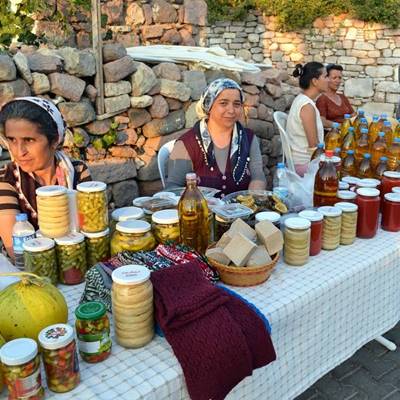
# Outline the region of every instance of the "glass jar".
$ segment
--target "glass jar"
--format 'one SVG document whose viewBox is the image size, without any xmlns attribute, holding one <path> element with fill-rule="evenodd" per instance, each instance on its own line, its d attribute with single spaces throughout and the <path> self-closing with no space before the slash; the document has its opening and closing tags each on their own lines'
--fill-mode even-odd
<svg viewBox="0 0 400 400">
<path fill-rule="evenodd" d="M 392 171 L 385 171 L 382 178 L 380 191 L 381 197 L 383 200 L 385 194 L 391 192 L 394 187 L 400 186 L 400 172 Z"/>
<path fill-rule="evenodd" d="M 308 262 L 310 248 L 311 224 L 309 220 L 302 218 L 296 217 L 294 218 L 288 218 L 285 220 L 284 239 L 284 259 L 287 264 L 295 266 L 301 266 Z"/>
<path fill-rule="evenodd" d="M 133 200 L 132 202 L 133 206 L 140 208 L 142 208 L 144 203 L 148 202 L 147 201 L 152 199 L 152 197 L 148 196 L 141 196 L 143 197 L 138 197 Z"/>
<path fill-rule="evenodd" d="M 396 232 L 400 231 L 400 193 L 386 193 L 384 197 L 383 203 L 382 222 L 382 229 L 387 231 Z"/>
<path fill-rule="evenodd" d="M 144 218 L 144 212 L 141 208 L 137 207 L 123 207 L 114 210 L 111 215 L 112 222 L 111 226 L 111 230 L 112 234 L 115 230 L 115 227 L 118 222 L 126 221 L 131 220 L 139 220 Z"/>
<path fill-rule="evenodd" d="M 272 223 L 279 229 L 280 229 L 280 222 L 281 216 L 279 213 L 271 211 L 272 212 L 266 211 L 262 212 L 260 212 L 256 214 L 255 215 L 255 219 L 256 223 L 266 220 L 270 221 Z"/>
<path fill-rule="evenodd" d="M 36 197 L 38 216 L 38 222 L 39 228 L 44 236 L 51 238 L 60 237 L 68 234 L 70 227 L 69 200 L 66 187 L 55 185 L 50 186 L 44 186 L 36 189 Z"/>
<path fill-rule="evenodd" d="M 146 267 L 139 265 L 128 265 L 120 267 L 113 271 L 112 276 L 112 305 L 114 322 L 114 326 L 117 342 L 122 346 L 128 348 L 138 348 L 143 346 L 150 342 L 154 335 L 153 296 L 153 288 L 150 279 L 150 272 Z"/>
<path fill-rule="evenodd" d="M 319 254 L 322 248 L 322 238 L 323 222 L 323 218 L 324 218 L 322 214 L 316 211 L 310 210 L 304 210 L 299 213 L 299 217 L 304 218 L 310 221 L 311 225 L 310 248 L 310 256 L 314 256 Z"/>
<path fill-rule="evenodd" d="M 54 239 L 42 237 L 29 240 L 23 243 L 24 253 L 24 262 L 26 270 L 40 276 L 49 278 L 52 284 L 56 285 L 58 281 L 58 270 Z"/>
<path fill-rule="evenodd" d="M 86 249 L 86 253 L 87 265 L 88 269 L 94 265 L 99 262 L 104 261 L 110 258 L 110 242 L 109 227 L 107 229 L 101 232 L 94 233 L 82 232 L 85 237 Z"/>
<path fill-rule="evenodd" d="M 79 221 L 80 229 L 88 233 L 104 231 L 108 226 L 108 212 L 106 188 L 106 184 L 98 181 L 90 181 L 78 184 L 77 187 L 78 192 L 77 199 Z"/>
<path fill-rule="evenodd" d="M 350 245 L 354 243 L 356 237 L 357 225 L 358 207 L 356 204 L 348 202 L 339 202 L 335 204 L 335 207 L 339 207 L 342 211 L 342 216 L 341 233 L 340 244 L 345 245 Z"/>
<path fill-rule="evenodd" d="M 41 383 L 40 362 L 37 343 L 33 339 L 27 338 L 19 338 L 4 344 L 0 350 L 0 360 L 2 364 L 2 369 L 5 383 L 9 392 L 8 400 L 40 400 L 44 398 L 44 390 Z"/>
<path fill-rule="evenodd" d="M 341 227 L 342 211 L 339 207 L 325 206 L 317 209 L 324 217 L 323 224 L 322 247 L 325 250 L 334 250 L 339 246 L 341 237 Z"/>
<path fill-rule="evenodd" d="M 95 363 L 100 362 L 108 358 L 111 353 L 112 342 L 110 336 L 110 325 L 105 306 L 103 303 L 96 301 L 92 301 L 79 305 L 75 311 L 76 321 L 75 325 L 77 334 L 79 352 L 83 360 L 89 363 Z"/>
<path fill-rule="evenodd" d="M 381 182 L 377 179 L 369 178 L 362 178 L 364 179 L 359 179 L 359 181 L 356 186 L 358 188 L 378 188 Z"/>
<path fill-rule="evenodd" d="M 228 231 L 231 225 L 234 221 L 233 219 L 225 219 L 217 215 L 215 215 L 214 221 L 214 241 L 218 241 L 222 236 L 224 233 Z"/>
<path fill-rule="evenodd" d="M 356 197 L 357 196 L 355 192 L 354 191 L 346 190 L 339 190 L 337 194 L 337 198 L 342 201 L 346 202 L 350 202 L 355 203 Z"/>
<path fill-rule="evenodd" d="M 343 181 L 339 181 L 339 190 L 349 190 L 350 186 L 349 183 Z"/>
<path fill-rule="evenodd" d="M 73 328 L 66 324 L 54 324 L 43 329 L 39 334 L 38 338 L 41 348 L 42 357 L 45 371 L 48 388 L 53 392 L 62 393 L 72 391 L 80 382 L 79 364 L 77 354 Z"/>
<path fill-rule="evenodd" d="M 180 237 L 179 222 L 178 211 L 175 209 L 168 210 L 164 210 L 155 212 L 152 216 L 152 228 L 154 236 L 158 243 L 164 244 L 170 242 L 178 243 Z"/>
<path fill-rule="evenodd" d="M 380 202 L 380 194 L 379 190 L 371 188 L 361 188 L 357 190 L 357 194 L 356 203 L 358 206 L 357 236 L 357 237 L 362 238 L 371 238 L 375 236 L 377 232 L 379 220 Z"/>
<path fill-rule="evenodd" d="M 72 233 L 61 238 L 55 239 L 56 245 L 57 261 L 58 259 L 59 276 L 60 282 L 64 284 L 72 285 L 80 283 L 84 281 L 87 268 L 86 254 L 85 239 L 83 234 L 76 232 L 78 233 Z"/>
<path fill-rule="evenodd" d="M 359 178 L 351 176 L 346 176 L 342 178 L 342 181 L 348 183 L 349 185 L 349 190 L 354 191 L 355 191 L 357 184 L 359 180 Z"/>
<path fill-rule="evenodd" d="M 393 193 L 400 193 L 400 187 L 393 187 L 392 190 Z"/>
<path fill-rule="evenodd" d="M 148 222 L 139 220 L 129 221 L 118 222 L 116 226 L 116 230 L 113 235 L 111 241 L 111 257 L 122 251 L 146 251 L 153 250 L 156 246 L 156 241 L 151 231 L 151 226 Z"/>
</svg>

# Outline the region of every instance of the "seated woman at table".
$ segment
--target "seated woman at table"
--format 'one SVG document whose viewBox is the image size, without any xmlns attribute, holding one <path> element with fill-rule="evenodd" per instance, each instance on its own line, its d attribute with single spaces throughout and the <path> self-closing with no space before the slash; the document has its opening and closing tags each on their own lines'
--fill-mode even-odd
<svg viewBox="0 0 400 400">
<path fill-rule="evenodd" d="M 201 119 L 186 133 L 176 142 L 169 160 L 167 188 L 186 186 L 185 177 L 187 172 L 195 172 L 199 178 L 199 185 L 215 188 L 221 190 L 221 196 L 241 190 L 252 189 L 266 189 L 266 182 L 258 139 L 251 130 L 244 128 L 240 122 L 243 116 L 243 107 L 244 95 L 240 86 L 234 81 L 230 79 L 217 79 L 210 84 L 203 94 L 197 105 L 196 111 Z"/>
<path fill-rule="evenodd" d="M 317 99 L 316 104 L 319 111 L 325 128 L 331 128 L 334 121 L 335 122 L 342 123 L 344 118 L 344 114 L 354 115 L 354 110 L 346 96 L 342 93 L 337 92 L 342 82 L 343 67 L 340 65 L 330 64 L 326 67 L 328 78 L 328 90 Z"/>
<path fill-rule="evenodd" d="M 319 95 L 327 90 L 328 85 L 327 74 L 323 64 L 316 62 L 310 62 L 302 66 L 301 64 L 297 64 L 292 76 L 299 78 L 299 85 L 302 91 L 294 100 L 290 109 L 287 121 L 286 129 L 296 171 L 298 175 L 303 176 L 307 170 L 312 154 L 318 143 L 323 142 L 324 138 L 324 131 L 322 121 L 318 110 L 316 106 L 315 101 Z"/>
<path fill-rule="evenodd" d="M 9 255 L 13 257 L 12 244 L 12 232 L 16 214 L 25 212 L 33 226 L 38 229 L 36 198 L 35 190 L 41 186 L 50 185 L 61 185 L 75 190 L 77 183 L 91 180 L 87 166 L 81 161 L 73 161 L 57 148 L 63 141 L 65 125 L 61 114 L 55 105 L 47 100 L 35 97 L 25 97 L 15 99 L 4 105 L 0 112 L 0 125 L 2 129 L 2 136 L 9 149 L 12 161 L 0 169 L 0 237 Z"/>
</svg>

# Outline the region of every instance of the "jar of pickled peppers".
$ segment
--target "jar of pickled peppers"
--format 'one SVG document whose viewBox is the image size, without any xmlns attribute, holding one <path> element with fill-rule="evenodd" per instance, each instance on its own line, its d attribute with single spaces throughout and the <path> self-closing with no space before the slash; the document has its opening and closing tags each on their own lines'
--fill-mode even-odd
<svg viewBox="0 0 400 400">
<path fill-rule="evenodd" d="M 92 301 L 79 305 L 75 311 L 76 321 L 75 325 L 77 334 L 79 352 L 83 360 L 89 363 L 96 363 L 105 360 L 111 353 L 112 342 L 110 336 L 110 323 L 106 311 L 105 305 L 101 302 L 96 301 Z"/>
<path fill-rule="evenodd" d="M 107 229 L 101 232 L 93 233 L 81 232 L 85 237 L 86 249 L 87 267 L 89 268 L 99 262 L 107 260 L 110 256 L 110 231 L 108 227 Z"/>
<path fill-rule="evenodd" d="M 44 398 L 44 390 L 41 383 L 40 362 L 37 343 L 33 339 L 27 338 L 20 338 L 11 341 L 2 346 L 0 350 L 0 360 L 2 364 L 2 368 L 4 377 L 4 381 L 8 388 L 9 393 L 8 400 L 40 400 Z"/>
<path fill-rule="evenodd" d="M 62 393 L 73 390 L 80 382 L 79 364 L 76 349 L 76 345 L 73 328 L 66 324 L 54 324 L 43 329 L 39 334 L 38 339 L 41 347 L 44 366 L 48 388 L 53 392 Z"/>
<path fill-rule="evenodd" d="M 174 209 L 165 209 L 167 210 L 156 211 L 152 216 L 152 230 L 155 237 L 158 243 L 164 244 L 168 242 L 173 242 L 178 243 L 180 238 L 180 232 L 178 210 Z"/>
</svg>

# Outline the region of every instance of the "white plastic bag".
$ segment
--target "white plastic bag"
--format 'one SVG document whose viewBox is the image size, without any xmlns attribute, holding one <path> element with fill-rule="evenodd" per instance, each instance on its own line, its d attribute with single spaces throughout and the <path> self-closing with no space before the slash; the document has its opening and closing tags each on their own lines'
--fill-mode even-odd
<svg viewBox="0 0 400 400">
<path fill-rule="evenodd" d="M 0 273 L 7 273 L 22 272 L 12 264 L 11 263 L 3 254 L 0 254 Z M 21 279 L 17 277 L 12 277 L 0 276 L 0 290 L 17 281 Z"/>
</svg>

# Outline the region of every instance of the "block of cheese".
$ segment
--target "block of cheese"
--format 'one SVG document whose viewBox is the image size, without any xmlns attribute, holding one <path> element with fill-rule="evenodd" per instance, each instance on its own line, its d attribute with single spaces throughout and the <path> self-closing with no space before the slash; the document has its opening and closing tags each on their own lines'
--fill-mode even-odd
<svg viewBox="0 0 400 400">
<path fill-rule="evenodd" d="M 282 233 L 274 224 L 267 220 L 265 220 L 260 222 L 255 225 L 255 229 L 259 240 L 266 248 L 270 256 L 275 254 L 282 250 L 283 246 L 283 237 Z"/>
<path fill-rule="evenodd" d="M 264 266 L 268 264 L 272 261 L 271 258 L 266 249 L 263 245 L 258 245 L 257 247 L 251 255 L 246 264 L 247 267 L 259 267 Z"/>
<path fill-rule="evenodd" d="M 229 232 L 225 232 L 221 237 L 217 243 L 216 242 L 216 247 L 222 248 L 222 249 L 226 247 L 227 244 L 231 241 L 232 237 Z"/>
<path fill-rule="evenodd" d="M 211 259 L 217 262 L 225 265 L 229 265 L 230 261 L 230 259 L 223 253 L 223 249 L 222 248 L 214 247 L 215 248 L 211 248 L 206 251 L 206 256 Z"/>
<path fill-rule="evenodd" d="M 240 267 L 245 266 L 249 258 L 257 246 L 256 244 L 241 233 L 236 233 L 232 238 L 228 245 L 223 249 L 224 254 L 237 266 Z"/>
<path fill-rule="evenodd" d="M 237 218 L 231 225 L 228 232 L 232 236 L 235 234 L 240 233 L 242 234 L 249 239 L 253 241 L 257 240 L 256 239 L 256 233 L 254 229 L 253 229 L 246 223 L 241 219 Z"/>
</svg>

